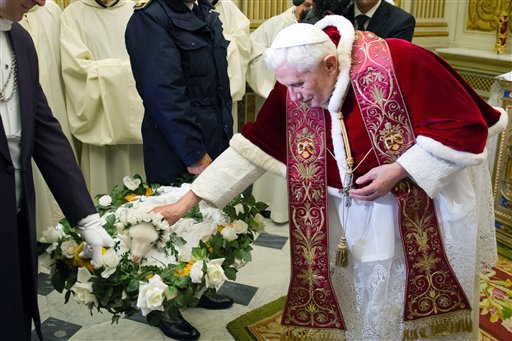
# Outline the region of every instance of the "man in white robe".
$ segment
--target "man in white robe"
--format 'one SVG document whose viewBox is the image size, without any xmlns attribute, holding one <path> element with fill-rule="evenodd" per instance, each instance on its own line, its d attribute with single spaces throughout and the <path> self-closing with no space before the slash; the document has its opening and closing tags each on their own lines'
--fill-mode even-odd
<svg viewBox="0 0 512 341">
<path fill-rule="evenodd" d="M 232 100 L 233 129 L 234 133 L 238 132 L 238 112 L 237 107 L 238 101 L 242 100 L 246 90 L 246 73 L 251 51 L 251 42 L 249 34 L 250 21 L 231 0 L 212 0 L 212 4 L 220 15 L 220 19 L 223 24 L 223 33 L 225 38 L 230 41 L 227 51 L 228 65 L 228 73 L 230 84 L 230 88 Z"/>
<path fill-rule="evenodd" d="M 109 193 L 114 185 L 120 185 L 123 177 L 127 175 L 139 174 L 144 177 L 144 172 L 140 129 L 143 113 L 142 102 L 136 90 L 128 55 L 124 43 L 124 34 L 127 23 L 133 11 L 134 2 L 123 0 L 81 0 L 71 4 L 63 11 L 61 31 L 62 70 L 66 91 L 66 102 L 71 132 L 82 144 L 80 165 L 91 194 Z"/>
<path fill-rule="evenodd" d="M 46 95 L 50 108 L 60 124 L 64 134 L 68 139 L 76 155 L 76 148 L 70 130 L 66 110 L 63 83 L 61 71 L 60 40 L 60 19 L 62 11 L 59 5 L 52 1 L 47 1 L 45 6 L 34 6 L 27 12 L 19 23 L 28 31 L 34 42 L 39 58 L 40 83 Z M 34 182 L 36 194 L 36 216 L 37 238 L 42 237 L 42 232 L 49 226 L 54 226 L 63 216 L 61 211 L 36 165 L 34 163 Z"/>
</svg>

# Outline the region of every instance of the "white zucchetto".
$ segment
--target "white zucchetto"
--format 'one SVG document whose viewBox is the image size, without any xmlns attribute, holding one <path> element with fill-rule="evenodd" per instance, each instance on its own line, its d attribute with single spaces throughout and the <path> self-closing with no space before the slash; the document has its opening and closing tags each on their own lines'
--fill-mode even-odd
<svg viewBox="0 0 512 341">
<path fill-rule="evenodd" d="M 272 49 L 290 47 L 311 44 L 320 43 L 326 41 L 330 39 L 328 35 L 320 28 L 314 25 L 303 23 L 298 23 L 289 26 L 280 31 L 272 42 L 271 47 Z"/>
</svg>

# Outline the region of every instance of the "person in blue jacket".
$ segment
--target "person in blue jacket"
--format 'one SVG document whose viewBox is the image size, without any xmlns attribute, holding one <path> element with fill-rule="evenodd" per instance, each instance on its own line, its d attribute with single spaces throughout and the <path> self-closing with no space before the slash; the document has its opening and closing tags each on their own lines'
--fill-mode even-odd
<svg viewBox="0 0 512 341">
<path fill-rule="evenodd" d="M 227 49 L 229 42 L 224 38 L 221 21 L 208 0 L 142 0 L 134 6 L 135 11 L 127 25 L 125 40 L 137 89 L 143 101 L 145 110 L 142 126 L 144 164 L 148 182 L 164 185 L 170 185 L 186 173 L 198 175 L 221 153 L 226 149 L 233 132 L 232 105 L 227 68 Z M 162 319 L 158 326 L 166 336 L 181 340 L 196 340 L 201 334 L 178 313 L 176 317 Z M 211 309 L 221 309 L 231 307 L 234 299 L 223 295 L 203 296 L 197 305 Z"/>
<path fill-rule="evenodd" d="M 232 134 L 233 124 L 231 113 L 232 104 L 227 69 L 227 49 L 229 42 L 223 36 L 221 21 L 208 0 L 198 0 L 198 5 L 192 0 L 145 0 L 136 4 L 134 13 L 127 26 L 125 38 L 137 89 L 143 100 L 145 111 L 142 128 L 145 171 L 149 182 L 169 185 L 185 173 L 198 174 L 227 147 Z"/>
</svg>

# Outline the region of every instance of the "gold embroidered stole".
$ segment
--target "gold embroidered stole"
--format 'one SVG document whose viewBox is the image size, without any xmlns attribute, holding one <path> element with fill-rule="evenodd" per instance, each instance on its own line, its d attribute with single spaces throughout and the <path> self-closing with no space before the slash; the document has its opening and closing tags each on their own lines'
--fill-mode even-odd
<svg viewBox="0 0 512 341">
<path fill-rule="evenodd" d="M 291 246 L 291 278 L 282 320 L 283 331 L 282 340 L 345 340 L 345 324 L 331 282 L 329 268 L 328 220 L 327 209 L 326 135 L 324 109 L 319 108 L 308 108 L 287 98 L 288 148 L 287 160 L 288 174 L 290 242 Z"/>
<path fill-rule="evenodd" d="M 449 263 L 445 252 L 433 201 L 419 186 L 408 178 L 398 183 L 392 191 L 399 205 L 401 241 L 405 255 L 406 269 L 406 287 L 404 309 L 404 339 L 408 340 L 471 331 L 471 306 Z M 351 81 L 363 119 L 375 153 L 380 164 L 387 164 L 395 162 L 399 156 L 415 143 L 414 133 L 405 104 L 395 75 L 390 53 L 386 42 L 372 33 L 357 31 L 352 53 Z"/>
</svg>

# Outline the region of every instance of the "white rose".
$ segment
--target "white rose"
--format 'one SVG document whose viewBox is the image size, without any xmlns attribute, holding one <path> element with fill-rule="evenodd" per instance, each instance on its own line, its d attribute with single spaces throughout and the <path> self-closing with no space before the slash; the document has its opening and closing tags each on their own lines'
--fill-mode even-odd
<svg viewBox="0 0 512 341">
<path fill-rule="evenodd" d="M 243 204 L 240 203 L 234 206 L 235 212 L 237 215 L 241 213 L 244 213 L 244 209 Z"/>
<path fill-rule="evenodd" d="M 237 234 L 246 234 L 248 231 L 248 224 L 242 220 L 235 220 L 232 225 L 233 229 L 235 230 Z"/>
<path fill-rule="evenodd" d="M 264 231 L 266 224 L 266 220 L 262 215 L 258 213 L 254 218 L 256 223 L 256 226 L 254 226 L 254 230 L 257 232 L 261 232 Z"/>
<path fill-rule="evenodd" d="M 206 286 L 207 288 L 214 287 L 218 290 L 227 279 L 227 278 L 221 265 L 223 264 L 224 258 L 217 259 L 211 260 L 207 263 Z"/>
<path fill-rule="evenodd" d="M 58 245 L 58 244 L 59 243 L 55 242 L 53 243 L 46 249 L 46 253 L 51 255 L 53 251 L 57 249 Z"/>
<path fill-rule="evenodd" d="M 137 189 L 141 183 L 141 180 L 139 179 L 132 179 L 131 177 L 127 176 L 126 175 L 123 179 L 123 183 L 129 190 L 133 191 Z"/>
<path fill-rule="evenodd" d="M 102 264 L 105 270 L 101 273 L 102 278 L 107 278 L 115 272 L 118 265 L 120 261 L 120 259 L 113 248 L 110 248 L 106 253 L 102 255 Z"/>
<path fill-rule="evenodd" d="M 63 255 L 64 256 L 67 258 L 72 259 L 74 256 L 75 249 L 79 246 L 78 245 L 75 241 L 71 239 L 72 240 L 67 240 L 63 242 L 62 243 L 60 247 Z"/>
<path fill-rule="evenodd" d="M 98 203 L 102 206 L 105 207 L 110 206 L 112 202 L 112 198 L 108 195 L 103 195 L 98 199 Z"/>
<path fill-rule="evenodd" d="M 77 282 L 86 283 L 87 283 L 92 276 L 88 269 L 84 267 L 79 267 L 77 273 Z"/>
<path fill-rule="evenodd" d="M 88 304 L 93 303 L 96 301 L 95 297 L 92 293 L 92 284 L 90 283 L 84 283 L 76 282 L 71 289 L 74 293 L 74 297 L 77 302 L 83 304 Z"/>
<path fill-rule="evenodd" d="M 39 242 L 46 243 L 47 243 L 51 244 L 55 242 L 64 235 L 64 232 L 56 227 L 50 226 L 43 233 L 43 235 Z"/>
<path fill-rule="evenodd" d="M 74 297 L 77 302 L 84 304 L 88 304 L 96 302 L 96 298 L 92 293 L 92 283 L 89 282 L 89 280 L 92 276 L 90 272 L 84 267 L 79 267 L 77 273 L 77 281 L 70 290 L 74 292 Z"/>
<path fill-rule="evenodd" d="M 203 262 L 205 261 L 199 260 L 201 261 L 196 261 L 192 266 L 190 270 L 190 277 L 192 282 L 195 283 L 201 283 L 202 279 L 204 275 L 203 270 Z"/>
<path fill-rule="evenodd" d="M 222 236 L 227 240 L 230 241 L 236 240 L 238 237 L 235 230 L 232 227 L 226 226 L 221 231 Z"/>
<path fill-rule="evenodd" d="M 141 311 L 143 316 L 145 316 L 151 312 L 155 310 L 164 311 L 163 302 L 165 295 L 164 293 L 168 286 L 163 283 L 159 275 L 154 275 L 147 283 L 141 282 L 139 289 L 139 294 L 137 302 L 137 306 Z"/>
</svg>

